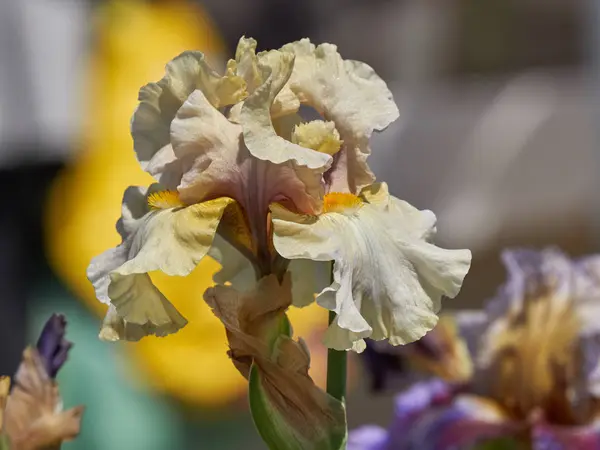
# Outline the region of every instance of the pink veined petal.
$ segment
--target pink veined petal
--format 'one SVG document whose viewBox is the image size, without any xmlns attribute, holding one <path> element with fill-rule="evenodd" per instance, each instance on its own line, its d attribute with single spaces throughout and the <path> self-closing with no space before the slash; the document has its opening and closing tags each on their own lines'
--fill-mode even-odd
<svg viewBox="0 0 600 450">
<path fill-rule="evenodd" d="M 242 138 L 242 127 L 229 121 L 216 109 L 210 103 L 201 91 L 197 90 L 190 96 L 179 110 L 171 128 L 171 138 L 176 157 L 189 162 L 184 169 L 181 183 L 178 188 L 182 201 L 188 204 L 199 202 L 211 198 L 226 196 L 235 199 L 245 211 L 258 248 L 267 249 L 267 218 L 270 202 L 287 200 L 292 203 L 296 209 L 305 213 L 314 213 L 318 211 L 323 193 L 323 187 L 321 183 L 321 171 L 297 166 L 290 162 L 276 164 L 253 157 L 246 147 Z"/>
</svg>

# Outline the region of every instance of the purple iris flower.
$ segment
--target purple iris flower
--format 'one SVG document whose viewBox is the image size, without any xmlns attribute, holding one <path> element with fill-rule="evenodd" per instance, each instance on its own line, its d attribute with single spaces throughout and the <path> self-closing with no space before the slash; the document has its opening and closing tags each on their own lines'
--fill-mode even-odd
<svg viewBox="0 0 600 450">
<path fill-rule="evenodd" d="M 502 259 L 508 271 L 508 279 L 482 311 L 453 314 L 454 325 L 448 322 L 430 332 L 419 344 L 393 349 L 378 344 L 369 346 L 368 367 L 375 370 L 381 386 L 392 372 L 386 359 L 391 355 L 436 376 L 428 381 L 417 382 L 397 396 L 395 415 L 389 427 L 366 426 L 353 431 L 349 435 L 348 450 L 454 450 L 469 449 L 600 450 L 600 256 L 592 256 L 573 261 L 556 249 L 542 251 L 515 250 L 503 252 Z M 396 371 L 394 378 L 416 377 L 405 365 L 404 372 Z"/>
<path fill-rule="evenodd" d="M 36 346 L 42 361 L 48 374 L 51 378 L 55 378 L 59 370 L 66 361 L 69 351 L 73 344 L 69 341 L 65 339 L 66 328 L 67 322 L 63 314 L 53 314 L 46 323 L 41 333 Z"/>
</svg>

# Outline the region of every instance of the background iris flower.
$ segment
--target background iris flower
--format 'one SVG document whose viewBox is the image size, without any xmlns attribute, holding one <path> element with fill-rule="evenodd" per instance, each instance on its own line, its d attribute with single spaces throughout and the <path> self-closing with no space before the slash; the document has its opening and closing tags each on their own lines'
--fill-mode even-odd
<svg viewBox="0 0 600 450">
<path fill-rule="evenodd" d="M 389 428 L 365 427 L 351 432 L 349 450 L 449 449 L 470 448 L 597 449 L 600 444 L 599 360 L 598 309 L 600 305 L 600 259 L 596 255 L 571 262 L 561 251 L 550 249 L 539 252 L 527 250 L 505 251 L 503 260 L 508 270 L 508 281 L 487 304 L 484 312 L 462 312 L 453 316 L 460 331 L 456 334 L 447 333 L 443 326 L 433 330 L 422 345 L 407 350 L 402 357 L 407 361 L 417 361 L 437 377 L 416 383 L 398 396 L 395 403 L 395 416 Z M 452 350 L 462 345 L 469 348 L 469 358 L 452 358 Z M 440 371 L 440 365 L 448 366 Z"/>
<path fill-rule="evenodd" d="M 74 438 L 79 434 L 81 418 L 83 413 L 82 405 L 65 411 L 55 378 L 58 371 L 66 361 L 68 352 L 72 344 L 65 339 L 66 323 L 65 317 L 54 313 L 46 323 L 35 347 L 29 347 L 25 349 L 22 362 L 14 378 L 14 385 L 9 395 L 10 383 L 8 377 L 0 377 L 0 448 L 5 449 L 3 439 L 7 439 L 10 450 L 31 450 L 60 449 L 61 443 Z"/>
</svg>

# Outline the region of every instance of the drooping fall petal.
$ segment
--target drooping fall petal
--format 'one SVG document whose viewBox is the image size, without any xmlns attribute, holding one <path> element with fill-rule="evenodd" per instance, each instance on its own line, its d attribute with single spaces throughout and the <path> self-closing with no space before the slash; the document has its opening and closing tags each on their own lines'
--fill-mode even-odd
<svg viewBox="0 0 600 450">
<path fill-rule="evenodd" d="M 188 275 L 209 251 L 220 220 L 227 206 L 233 203 L 232 199 L 223 197 L 187 206 L 181 204 L 154 188 L 145 193 L 143 188 L 131 188 L 124 194 L 123 215 L 118 227 L 123 239 L 121 245 L 104 253 L 93 260 L 88 269 L 88 276 L 96 288 L 98 298 L 106 303 L 111 303 L 115 308 L 110 310 L 104 323 L 102 335 L 105 339 L 139 339 L 140 326 L 146 334 L 161 336 L 173 333 L 188 323 L 153 284 L 147 273 L 158 270 L 170 275 Z M 136 332 L 125 333 L 128 327 Z M 127 324 L 136 325 L 131 328 Z"/>
<path fill-rule="evenodd" d="M 394 345 L 410 343 L 420 338 L 435 326 L 442 296 L 455 297 L 470 266 L 471 256 L 469 250 L 445 250 L 429 243 L 435 232 L 435 216 L 429 211 L 419 211 L 407 203 L 388 195 L 386 185 L 380 184 L 364 190 L 361 198 L 346 194 L 343 198 L 326 199 L 326 212 L 318 216 L 298 215 L 278 205 L 272 205 L 275 249 L 284 257 L 291 259 L 309 259 L 317 261 L 334 260 L 334 283 L 319 294 L 316 301 L 324 307 L 337 313 L 337 317 L 327 333 L 326 342 L 329 347 L 340 350 L 353 349 L 359 351 L 364 349 L 364 338 L 369 337 L 376 340 L 387 339 Z"/>
</svg>

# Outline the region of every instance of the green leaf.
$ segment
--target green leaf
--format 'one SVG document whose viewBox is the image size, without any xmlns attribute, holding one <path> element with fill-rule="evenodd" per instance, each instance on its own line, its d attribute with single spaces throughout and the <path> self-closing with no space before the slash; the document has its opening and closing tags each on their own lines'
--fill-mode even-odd
<svg viewBox="0 0 600 450">
<path fill-rule="evenodd" d="M 325 429 L 326 425 L 318 420 L 312 423 L 306 422 L 312 426 L 310 430 L 307 429 L 306 423 L 302 424 L 298 428 L 289 422 L 271 401 L 264 387 L 258 367 L 253 365 L 250 372 L 249 381 L 249 397 L 250 407 L 255 425 L 261 437 L 271 450 L 342 450 L 346 449 L 347 431 L 345 416 L 345 409 L 341 402 L 322 392 L 331 407 L 332 414 L 337 419 L 330 429 Z M 287 404 L 286 408 L 294 408 L 293 404 Z M 307 411 L 302 411 L 300 416 Z"/>
<path fill-rule="evenodd" d="M 10 450 L 10 446 L 8 438 L 9 437 L 3 434 L 0 434 L 0 450 Z"/>
<path fill-rule="evenodd" d="M 294 334 L 293 333 L 291 323 L 288 318 L 286 314 L 285 313 L 282 317 L 280 324 L 280 331 L 279 329 L 280 334 L 290 337 Z"/>
</svg>

